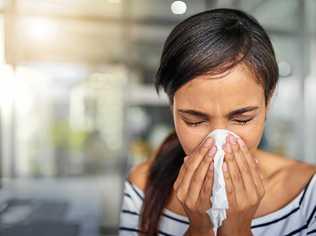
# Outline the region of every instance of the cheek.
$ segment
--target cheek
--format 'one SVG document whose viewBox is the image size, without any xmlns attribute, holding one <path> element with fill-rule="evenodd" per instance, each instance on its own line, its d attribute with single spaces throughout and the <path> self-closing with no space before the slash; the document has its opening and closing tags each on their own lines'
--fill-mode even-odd
<svg viewBox="0 0 316 236">
<path fill-rule="evenodd" d="M 256 122 L 255 122 L 250 126 L 246 128 L 242 129 L 241 127 L 240 132 L 236 132 L 243 140 L 246 144 L 250 152 L 253 153 L 256 151 L 259 144 L 261 140 L 263 134 L 264 128 L 264 118 L 265 117 L 261 118 Z"/>
<path fill-rule="evenodd" d="M 189 155 L 194 149 L 203 139 L 207 133 L 208 132 L 207 130 L 199 129 L 191 129 L 184 124 L 183 122 L 179 121 L 175 121 L 175 129 L 181 145 L 186 155 Z"/>
</svg>

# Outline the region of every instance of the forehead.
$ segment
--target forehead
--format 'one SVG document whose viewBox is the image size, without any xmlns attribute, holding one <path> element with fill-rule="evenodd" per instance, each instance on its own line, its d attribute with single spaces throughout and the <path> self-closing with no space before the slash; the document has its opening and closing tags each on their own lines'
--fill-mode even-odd
<svg viewBox="0 0 316 236">
<path fill-rule="evenodd" d="M 245 66 L 240 64 L 236 66 L 230 71 L 219 78 L 215 78 L 208 75 L 199 76 L 190 81 L 177 90 L 174 97 L 174 105 L 178 107 L 187 108 L 193 108 L 206 110 L 211 109 L 216 107 L 228 110 L 239 106 L 250 105 L 261 105 L 264 100 L 264 91 L 262 85 L 257 82 L 254 74 L 249 71 Z"/>
</svg>

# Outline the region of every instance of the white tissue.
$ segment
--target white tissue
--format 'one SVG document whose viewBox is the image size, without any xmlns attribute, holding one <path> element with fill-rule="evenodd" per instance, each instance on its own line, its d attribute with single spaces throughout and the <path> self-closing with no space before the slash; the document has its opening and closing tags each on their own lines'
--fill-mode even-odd
<svg viewBox="0 0 316 236">
<path fill-rule="evenodd" d="M 230 132 L 233 136 L 237 137 L 239 136 L 230 131 L 225 129 L 216 129 L 207 135 L 208 138 L 210 136 L 214 138 L 217 149 L 214 159 L 214 169 L 213 186 L 211 199 L 212 206 L 207 212 L 213 224 L 214 231 L 222 225 L 222 223 L 226 218 L 226 211 L 229 207 L 225 188 L 225 184 L 223 172 L 222 167 L 224 156 L 224 151 L 221 146 L 226 142 L 226 137 Z"/>
</svg>

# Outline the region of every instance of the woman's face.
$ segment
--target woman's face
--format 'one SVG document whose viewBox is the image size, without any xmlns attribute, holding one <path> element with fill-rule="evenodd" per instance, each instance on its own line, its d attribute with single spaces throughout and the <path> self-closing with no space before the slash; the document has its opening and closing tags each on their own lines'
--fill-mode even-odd
<svg viewBox="0 0 316 236">
<path fill-rule="evenodd" d="M 266 111 L 265 100 L 263 87 L 256 82 L 254 75 L 247 68 L 244 64 L 239 64 L 230 71 L 220 78 L 216 78 L 205 75 L 199 76 L 193 79 L 176 91 L 173 101 L 172 109 L 175 127 L 179 140 L 186 154 L 190 154 L 193 150 L 207 135 L 207 134 L 215 129 L 227 129 L 235 133 L 241 137 L 247 145 L 252 154 L 256 151 L 261 139 L 263 133 Z"/>
</svg>

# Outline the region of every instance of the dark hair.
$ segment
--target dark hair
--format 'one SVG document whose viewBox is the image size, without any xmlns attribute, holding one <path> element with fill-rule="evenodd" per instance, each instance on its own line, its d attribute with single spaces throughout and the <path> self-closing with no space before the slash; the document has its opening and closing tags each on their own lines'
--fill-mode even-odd
<svg viewBox="0 0 316 236">
<path fill-rule="evenodd" d="M 161 87 L 163 88 L 168 97 L 171 104 L 175 93 L 181 86 L 198 76 L 207 74 L 212 75 L 219 75 L 229 70 L 240 63 L 245 64 L 250 71 L 254 73 L 256 81 L 263 86 L 266 104 L 272 95 L 277 84 L 278 78 L 278 68 L 273 47 L 268 35 L 256 19 L 244 12 L 239 10 L 221 8 L 205 11 L 192 16 L 176 25 L 169 35 L 164 45 L 160 61 L 160 65 L 155 77 L 155 87 L 158 94 Z M 150 168 L 144 191 L 145 195 L 140 222 L 140 228 L 147 235 L 157 235 L 162 211 L 169 199 L 172 192 L 173 186 L 182 164 L 185 153 L 174 130 L 163 142 L 157 152 Z"/>
</svg>

